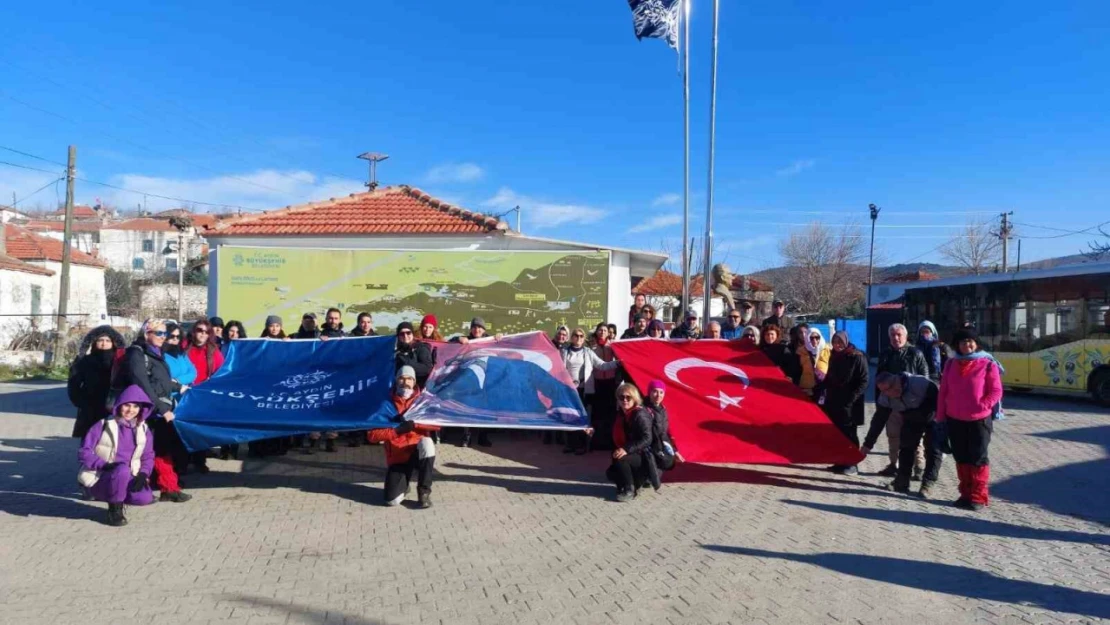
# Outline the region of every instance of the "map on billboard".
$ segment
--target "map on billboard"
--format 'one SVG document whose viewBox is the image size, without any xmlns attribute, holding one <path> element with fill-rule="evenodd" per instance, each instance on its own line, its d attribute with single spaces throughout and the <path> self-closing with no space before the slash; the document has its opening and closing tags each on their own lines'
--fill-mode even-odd
<svg viewBox="0 0 1110 625">
<path fill-rule="evenodd" d="M 295 332 L 304 312 L 316 312 L 322 322 L 325 309 L 335 306 L 342 311 L 345 329 L 353 328 L 359 312 L 370 312 L 378 333 L 392 333 L 399 322 L 409 321 L 416 325 L 425 314 L 436 314 L 443 337 L 466 333 L 471 317 L 482 316 L 490 333 L 514 333 L 541 330 L 551 335 L 558 325 L 590 327 L 607 319 L 609 252 L 487 251 L 419 251 L 294 249 L 221 246 L 218 250 L 217 308 L 221 318 L 241 320 L 252 338 L 261 335 L 266 315 L 282 316 L 286 333 Z"/>
</svg>

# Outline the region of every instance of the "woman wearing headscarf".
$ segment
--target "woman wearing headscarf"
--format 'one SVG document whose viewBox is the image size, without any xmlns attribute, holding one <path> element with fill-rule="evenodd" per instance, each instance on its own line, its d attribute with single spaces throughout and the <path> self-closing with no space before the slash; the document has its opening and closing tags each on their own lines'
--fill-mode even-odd
<svg viewBox="0 0 1110 625">
<path fill-rule="evenodd" d="M 148 423 L 154 435 L 154 449 L 155 457 L 153 467 L 154 482 L 160 491 L 160 501 L 184 502 L 192 498 L 181 490 L 175 465 L 180 466 L 187 464 L 188 454 L 173 425 L 176 402 L 175 396 L 189 389 L 172 378 L 163 351 L 167 334 L 165 321 L 149 318 L 142 326 L 134 343 L 127 349 L 121 368 L 121 379 L 117 388 L 122 389 L 136 384 L 150 400 L 153 406 Z"/>
<path fill-rule="evenodd" d="M 149 479 L 154 467 L 154 437 L 146 422 L 153 411 L 153 404 L 138 385 L 131 385 L 121 391 L 110 416 L 94 423 L 83 438 L 83 442 L 78 454 L 80 466 L 78 480 L 92 499 L 108 503 L 107 525 L 118 527 L 127 525 L 124 505 L 148 505 L 154 501 Z"/>
<path fill-rule="evenodd" d="M 570 330 L 568 326 L 564 325 L 558 326 L 554 335 L 551 340 L 556 349 L 562 349 L 570 343 Z"/>
<path fill-rule="evenodd" d="M 831 349 L 825 342 L 822 335 L 817 328 L 807 329 L 805 345 L 806 354 L 803 358 L 803 364 L 808 362 L 810 366 L 807 372 L 803 367 L 803 374 L 800 385 L 804 392 L 812 396 L 819 396 L 821 384 L 824 380 L 828 370 Z"/>
<path fill-rule="evenodd" d="M 90 330 L 82 340 L 78 351 L 80 355 L 71 368 L 67 386 L 68 397 L 73 405 L 78 409 L 72 433 L 74 438 L 83 438 L 91 426 L 109 414 L 108 398 L 110 393 L 113 362 L 126 345 L 124 338 L 112 326 L 104 325 Z"/>
<path fill-rule="evenodd" d="M 869 370 L 866 356 L 850 342 L 848 334 L 843 331 L 838 331 L 832 336 L 832 350 L 824 383 L 825 394 L 822 407 L 827 416 L 852 443 L 859 447 L 858 427 L 865 423 L 865 395 L 868 384 Z M 834 465 L 829 469 L 840 474 L 855 474 L 859 471 L 855 465 Z"/>
<path fill-rule="evenodd" d="M 939 383 L 943 363 L 943 354 L 944 346 L 940 341 L 935 325 L 927 320 L 923 320 L 918 327 L 918 337 L 915 345 L 925 358 L 928 370 L 928 377 Z"/>
<path fill-rule="evenodd" d="M 957 466 L 960 497 L 953 505 L 976 512 L 989 504 L 988 486 L 990 471 L 988 450 L 993 430 L 993 419 L 1001 417 L 1001 402 L 1003 395 L 1001 375 L 1005 372 L 992 355 L 980 348 L 978 335 L 972 327 L 956 331 L 954 339 L 956 354 L 949 359 L 944 368 L 943 382 L 940 386 L 935 421 L 946 430 Z"/>
</svg>

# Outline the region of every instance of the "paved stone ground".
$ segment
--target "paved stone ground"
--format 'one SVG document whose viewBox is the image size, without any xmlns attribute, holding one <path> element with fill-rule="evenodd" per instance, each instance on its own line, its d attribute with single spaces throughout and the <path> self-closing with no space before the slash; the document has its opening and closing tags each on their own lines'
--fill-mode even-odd
<svg viewBox="0 0 1110 625">
<path fill-rule="evenodd" d="M 293 455 L 272 461 L 211 461 L 212 474 L 185 478 L 194 501 L 131 509 L 128 528 L 103 526 L 104 506 L 77 499 L 71 409 L 58 385 L 2 384 L 0 393 L 0 623 L 345 623 L 356 624 L 447 623 L 1030 623 L 1093 622 L 1110 616 L 1110 413 L 1087 403 L 1025 397 L 1007 399 L 1009 419 L 998 426 L 992 451 L 995 501 L 986 513 L 972 514 L 945 505 L 955 497 L 954 467 L 944 466 L 940 503 L 889 494 L 873 474 L 840 478 L 811 467 L 750 467 L 731 469 L 733 483 L 673 484 L 626 505 L 611 502 L 612 489 L 602 481 L 605 456 L 568 457 L 528 436 L 503 436 L 491 451 L 442 447 L 433 510 L 380 507 L 383 456 L 379 447 L 343 448 L 338 454 Z M 863 465 L 867 474 L 884 466 L 881 448 Z"/>
</svg>

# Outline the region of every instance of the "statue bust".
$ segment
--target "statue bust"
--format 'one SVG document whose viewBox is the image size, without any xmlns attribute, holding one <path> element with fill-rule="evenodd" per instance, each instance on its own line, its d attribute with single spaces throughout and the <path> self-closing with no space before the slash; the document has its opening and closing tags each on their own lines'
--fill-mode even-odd
<svg viewBox="0 0 1110 625">
<path fill-rule="evenodd" d="M 731 289 L 734 278 L 729 267 L 723 263 L 718 263 L 712 267 L 711 277 L 713 281 L 711 294 L 708 296 L 717 295 L 721 297 L 725 306 L 726 311 L 735 308 L 735 304 L 732 296 Z"/>
</svg>

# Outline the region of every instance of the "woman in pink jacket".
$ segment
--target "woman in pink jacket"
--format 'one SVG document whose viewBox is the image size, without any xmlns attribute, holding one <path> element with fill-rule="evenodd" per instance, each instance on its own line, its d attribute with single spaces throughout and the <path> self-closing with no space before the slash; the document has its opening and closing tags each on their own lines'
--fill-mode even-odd
<svg viewBox="0 0 1110 625">
<path fill-rule="evenodd" d="M 993 429 L 993 420 L 1002 399 L 1001 366 L 990 354 L 980 349 L 978 337 L 974 329 L 962 329 L 955 334 L 954 343 L 957 353 L 946 363 L 938 398 L 936 422 L 946 427 L 958 473 L 960 498 L 954 503 L 956 507 L 971 510 L 979 510 L 989 504 L 988 488 L 989 472 L 988 448 Z"/>
</svg>

